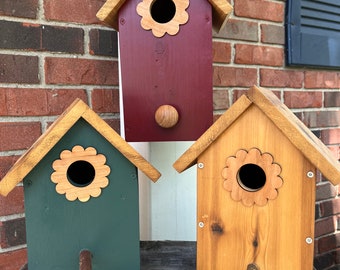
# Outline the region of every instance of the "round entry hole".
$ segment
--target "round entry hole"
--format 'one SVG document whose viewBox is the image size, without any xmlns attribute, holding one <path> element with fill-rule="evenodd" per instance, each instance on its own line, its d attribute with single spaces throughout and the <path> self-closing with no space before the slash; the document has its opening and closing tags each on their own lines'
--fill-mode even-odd
<svg viewBox="0 0 340 270">
<path fill-rule="evenodd" d="M 176 7 L 175 3 L 171 0 L 154 0 L 152 4 L 151 5 L 150 12 L 153 19 L 155 21 L 162 24 L 162 23 L 166 23 L 172 20 L 176 13 Z"/>
<path fill-rule="evenodd" d="M 259 190 L 265 185 L 266 181 L 266 176 L 264 170 L 259 166 L 255 164 L 246 164 L 242 166 L 241 166 L 238 172 L 237 176 L 238 182 L 241 187 L 247 191 L 254 192 Z"/>
<path fill-rule="evenodd" d="M 69 182 L 75 186 L 82 187 L 83 187 L 87 186 L 93 182 L 95 175 L 95 170 L 91 163 L 90 163 L 86 161 L 80 160 L 72 163 L 67 170 L 67 175 Z"/>
</svg>

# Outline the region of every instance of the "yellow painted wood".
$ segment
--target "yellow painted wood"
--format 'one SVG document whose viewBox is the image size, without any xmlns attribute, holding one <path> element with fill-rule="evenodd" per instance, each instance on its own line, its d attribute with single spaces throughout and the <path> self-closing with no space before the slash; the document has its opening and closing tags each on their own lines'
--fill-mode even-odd
<svg viewBox="0 0 340 270">
<path fill-rule="evenodd" d="M 253 86 L 248 92 L 248 97 L 271 119 L 272 119 L 285 135 L 305 156 L 313 164 L 318 168 L 325 177 L 335 185 L 340 184 L 340 165 L 328 148 L 282 103 L 280 101 L 272 92 L 266 89 Z"/>
<path fill-rule="evenodd" d="M 312 269 L 314 243 L 306 244 L 306 237 L 314 238 L 315 177 L 311 179 L 306 176 L 308 171 L 316 172 L 315 168 L 276 126 L 257 106 L 253 104 L 217 138 L 210 145 L 199 157 L 197 161 L 203 165 L 198 167 L 198 191 L 197 222 L 201 225 L 197 227 L 197 269 L 204 270 L 234 270 L 247 269 L 248 264 L 255 264 L 262 270 L 282 270 L 291 269 L 308 270 Z M 231 198 L 231 193 L 223 188 L 224 180 L 221 173 L 226 164 L 227 158 L 233 155 L 241 148 L 248 150 L 255 147 L 273 156 L 274 162 L 278 163 L 282 169 L 281 175 L 284 183 L 278 190 L 278 196 L 263 206 L 246 206 L 241 202 L 237 202 Z"/>
<path fill-rule="evenodd" d="M 123 139 L 102 119 L 81 100 L 77 98 L 69 107 L 49 128 L 33 145 L 13 166 L 0 182 L 0 195 L 6 196 L 42 159 L 50 150 L 81 117 L 83 118 L 104 137 L 132 163 L 154 182 L 160 177 L 160 173 Z"/>
<path fill-rule="evenodd" d="M 112 27 L 117 31 L 119 30 L 118 18 L 118 14 L 119 10 L 126 0 L 107 0 L 105 3 L 97 13 L 96 15 L 98 19 L 104 22 Z"/>
<path fill-rule="evenodd" d="M 209 2 L 212 6 L 213 24 L 213 29 L 217 32 L 218 32 L 224 27 L 226 23 L 228 18 L 232 12 L 233 8 L 226 0 L 209 0 Z"/>
<path fill-rule="evenodd" d="M 253 103 L 244 95 L 243 95 L 234 103 L 232 107 L 223 114 L 203 135 L 183 154 L 180 158 L 176 160 L 173 166 L 178 172 L 181 172 L 195 164 L 197 161 L 198 156 L 206 150 L 224 131 L 227 128 Z"/>
</svg>

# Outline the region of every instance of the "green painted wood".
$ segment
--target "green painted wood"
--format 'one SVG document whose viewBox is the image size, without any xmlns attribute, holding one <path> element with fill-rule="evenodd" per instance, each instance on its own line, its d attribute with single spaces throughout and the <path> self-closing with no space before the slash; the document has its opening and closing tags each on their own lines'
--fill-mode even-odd
<svg viewBox="0 0 340 270">
<path fill-rule="evenodd" d="M 33 170 L 24 180 L 25 203 L 28 251 L 28 263 L 29 269 L 40 270 L 72 270 L 79 269 L 79 254 L 82 249 L 89 249 L 93 255 L 93 270 L 132 270 L 140 268 L 139 240 L 138 185 L 136 168 L 96 131 L 81 118 Z M 82 203 L 77 200 L 73 202 L 68 201 L 65 196 L 56 193 L 54 183 L 50 181 L 50 176 L 53 171 L 51 165 L 54 160 L 59 159 L 60 152 L 66 149 L 71 150 L 74 145 L 81 145 L 85 148 L 91 146 L 97 149 L 97 152 L 105 155 L 107 159 L 106 163 L 112 170 L 108 177 L 110 182 L 98 198 L 91 198 L 87 203 Z"/>
</svg>

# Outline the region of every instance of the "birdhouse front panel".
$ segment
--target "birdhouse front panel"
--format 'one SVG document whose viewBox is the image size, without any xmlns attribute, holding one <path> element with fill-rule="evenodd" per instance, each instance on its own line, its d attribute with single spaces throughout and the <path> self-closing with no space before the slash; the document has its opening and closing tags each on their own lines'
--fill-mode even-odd
<svg viewBox="0 0 340 270">
<path fill-rule="evenodd" d="M 60 270 L 71 269 L 79 269 L 79 255 L 82 250 L 87 249 L 92 253 L 92 269 L 104 270 L 115 269 L 139 269 L 140 260 L 139 255 L 139 239 L 138 196 L 137 170 L 135 166 L 84 120 L 80 118 L 25 178 L 24 183 L 28 255 L 28 265 L 29 269 L 43 270 L 48 269 Z"/>
<path fill-rule="evenodd" d="M 123 94 L 124 118 L 126 141 L 167 141 L 196 140 L 212 123 L 212 17 L 211 6 L 207 0 L 158 0 L 154 1 L 148 0 L 131 0 L 124 3 L 119 12 L 119 30 L 121 81 Z"/>
<path fill-rule="evenodd" d="M 253 103 L 199 156 L 197 162 L 198 166 L 197 255 L 197 269 L 264 270 L 282 270 L 291 269 L 308 270 L 312 269 L 313 255 L 315 183 L 315 168 L 264 113 Z"/>
</svg>

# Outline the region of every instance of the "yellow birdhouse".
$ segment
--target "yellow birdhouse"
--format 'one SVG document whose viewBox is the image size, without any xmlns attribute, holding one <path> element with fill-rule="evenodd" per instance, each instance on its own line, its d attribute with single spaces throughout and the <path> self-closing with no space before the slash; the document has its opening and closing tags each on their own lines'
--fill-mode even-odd
<svg viewBox="0 0 340 270">
<path fill-rule="evenodd" d="M 197 269 L 230 270 L 311 270 L 313 266 L 315 191 L 317 169 L 336 186 L 340 181 L 340 165 L 328 149 L 283 103 L 270 91 L 254 86 L 244 95 L 201 136 L 174 164 L 175 169 L 180 172 L 197 163 Z"/>
</svg>

